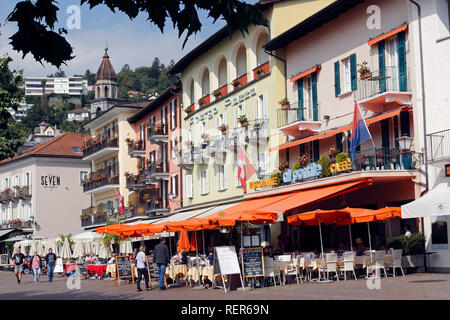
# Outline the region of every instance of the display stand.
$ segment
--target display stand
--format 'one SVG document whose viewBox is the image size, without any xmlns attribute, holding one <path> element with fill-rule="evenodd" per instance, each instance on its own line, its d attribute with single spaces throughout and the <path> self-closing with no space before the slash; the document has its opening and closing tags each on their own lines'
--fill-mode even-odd
<svg viewBox="0 0 450 320">
<path fill-rule="evenodd" d="M 224 276 L 227 275 L 239 274 L 241 282 L 242 288 L 245 292 L 245 288 L 237 256 L 234 246 L 223 246 L 219 247 L 215 247 L 214 265 L 213 270 L 213 274 L 220 274 L 222 279 L 223 288 L 226 294 L 227 293 Z M 215 277 L 213 282 L 216 282 Z"/>
<path fill-rule="evenodd" d="M 242 248 L 242 254 L 241 258 L 242 272 L 245 279 L 252 279 L 252 288 L 256 287 L 255 286 L 255 280 L 259 277 L 265 277 L 264 269 L 263 248 L 261 247 L 256 247 L 252 248 Z"/>
<path fill-rule="evenodd" d="M 116 286 L 118 282 L 119 286 L 120 286 L 120 280 L 122 279 L 131 278 L 134 285 L 134 274 L 132 268 L 131 257 L 127 256 L 117 256 L 115 260 L 115 264 L 116 268 L 114 285 Z"/>
</svg>

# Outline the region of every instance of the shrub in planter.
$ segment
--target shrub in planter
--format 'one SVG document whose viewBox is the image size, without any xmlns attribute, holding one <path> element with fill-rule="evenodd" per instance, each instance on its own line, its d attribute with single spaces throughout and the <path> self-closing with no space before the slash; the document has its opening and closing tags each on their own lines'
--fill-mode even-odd
<svg viewBox="0 0 450 320">
<path fill-rule="evenodd" d="M 276 185 L 277 187 L 282 185 L 282 175 L 280 171 L 277 171 L 273 172 L 270 176 L 270 178 L 275 178 L 277 179 L 277 183 Z"/>
<path fill-rule="evenodd" d="M 338 163 L 342 162 L 347 161 L 347 160 L 349 157 L 347 153 L 343 152 L 342 152 L 336 155 L 336 163 Z"/>
<path fill-rule="evenodd" d="M 292 166 L 291 171 L 291 176 L 293 172 L 294 171 L 302 168 L 301 164 L 298 162 L 297 162 Z"/>
<path fill-rule="evenodd" d="M 217 97 L 221 96 L 221 91 L 219 89 L 215 89 L 217 90 L 214 90 L 212 94 L 213 94 L 213 96 L 217 98 Z"/>
<path fill-rule="evenodd" d="M 331 176 L 330 166 L 330 162 L 331 163 L 329 158 L 323 155 L 322 155 L 318 161 L 316 162 L 321 165 L 322 168 L 321 173 L 322 177 L 326 177 Z"/>
<path fill-rule="evenodd" d="M 404 235 L 396 237 L 390 238 L 387 241 L 387 248 L 399 249 L 403 249 L 403 256 L 423 254 L 425 251 L 425 238 L 423 233 L 415 233 L 408 237 L 404 236 Z"/>
</svg>

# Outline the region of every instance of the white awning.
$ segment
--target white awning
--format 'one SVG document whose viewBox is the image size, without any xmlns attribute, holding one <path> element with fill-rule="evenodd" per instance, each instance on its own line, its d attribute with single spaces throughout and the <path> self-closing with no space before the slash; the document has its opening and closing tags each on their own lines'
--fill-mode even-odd
<svg viewBox="0 0 450 320">
<path fill-rule="evenodd" d="M 237 202 L 237 203 L 228 204 L 219 206 L 217 206 L 210 208 L 196 217 L 197 218 L 204 218 L 210 215 L 215 213 L 226 209 L 240 203 L 241 202 Z"/>
<path fill-rule="evenodd" d="M 402 215 L 402 219 L 423 217 L 440 216 L 450 215 L 450 182 L 443 182 L 428 192 L 427 194 L 420 198 L 405 205 L 401 205 Z"/>
</svg>

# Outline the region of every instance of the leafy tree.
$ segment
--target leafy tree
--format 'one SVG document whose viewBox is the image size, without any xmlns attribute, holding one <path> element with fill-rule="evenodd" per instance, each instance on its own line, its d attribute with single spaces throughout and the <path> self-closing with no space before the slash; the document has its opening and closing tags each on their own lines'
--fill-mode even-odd
<svg viewBox="0 0 450 320">
<path fill-rule="evenodd" d="M 51 74 L 47 76 L 49 77 L 67 77 L 65 71 L 59 68 L 58 69 L 54 74 Z"/>
<path fill-rule="evenodd" d="M 95 78 L 96 74 L 91 72 L 88 68 L 85 72 L 84 77 L 88 82 L 88 85 L 94 85 L 95 83 Z"/>
<path fill-rule="evenodd" d="M 3 129 L 0 134 L 0 160 L 13 156 L 19 147 L 23 145 L 27 138 L 29 134 L 28 130 L 23 124 L 16 122 L 11 122 L 7 124 L 7 128 Z"/>
<path fill-rule="evenodd" d="M 136 18 L 140 12 L 147 15 L 149 21 L 157 25 L 162 33 L 167 21 L 171 21 L 173 25 L 178 31 L 179 38 L 186 33 L 183 48 L 190 36 L 201 30 L 202 24 L 198 16 L 198 10 L 205 10 L 215 23 L 220 17 L 225 20 L 230 34 L 237 29 L 243 33 L 248 32 L 248 28 L 251 24 L 268 26 L 268 22 L 264 15 L 257 6 L 246 3 L 241 0 L 223 0 L 219 1 L 203 0 L 166 0 L 162 1 L 140 0 L 80 0 L 81 5 L 87 3 L 91 9 L 99 5 L 105 5 L 114 13 L 118 10 L 123 12 L 132 20 Z M 59 68 L 64 63 L 74 58 L 72 47 L 65 38 L 68 30 L 61 28 L 55 31 L 55 24 L 58 20 L 57 14 L 59 9 L 55 0 L 24 0 L 18 2 L 13 10 L 7 17 L 7 21 L 16 22 L 19 30 L 10 38 L 13 49 L 26 55 L 30 53 L 36 61 L 42 62 L 43 60 Z"/>
</svg>

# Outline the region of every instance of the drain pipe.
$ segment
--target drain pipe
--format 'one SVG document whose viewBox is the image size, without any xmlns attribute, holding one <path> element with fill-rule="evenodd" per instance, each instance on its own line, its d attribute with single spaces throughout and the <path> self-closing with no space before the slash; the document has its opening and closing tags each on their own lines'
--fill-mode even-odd
<svg viewBox="0 0 450 320">
<path fill-rule="evenodd" d="M 426 106 L 425 83 L 424 73 L 423 50 L 422 28 L 421 21 L 421 6 L 417 2 L 413 0 L 408 0 L 412 3 L 417 7 L 418 15 L 419 40 L 420 63 L 421 65 L 421 76 L 422 96 L 423 122 L 424 144 L 424 154 L 425 170 L 426 188 L 421 194 L 421 196 L 429 190 L 428 164 L 428 157 L 427 140 L 426 117 Z"/>
</svg>

